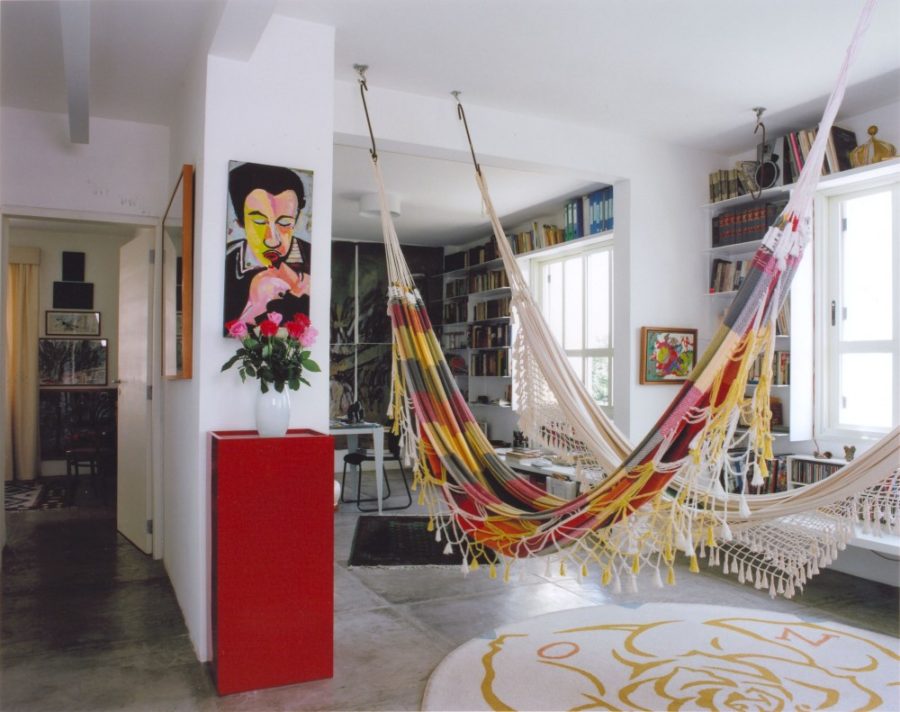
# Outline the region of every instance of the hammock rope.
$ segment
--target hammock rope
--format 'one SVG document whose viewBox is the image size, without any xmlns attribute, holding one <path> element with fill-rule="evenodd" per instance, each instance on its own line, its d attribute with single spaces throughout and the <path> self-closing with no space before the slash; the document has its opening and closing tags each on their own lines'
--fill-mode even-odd
<svg viewBox="0 0 900 712">
<path fill-rule="evenodd" d="M 590 565 L 598 568 L 603 584 L 635 588 L 638 573 L 649 566 L 657 583 L 674 581 L 675 552 L 683 552 L 696 572 L 700 557 L 773 594 L 791 595 L 845 546 L 858 522 L 900 533 L 897 495 L 900 463 L 900 428 L 835 476 L 797 491 L 753 497 L 744 476 L 740 495 L 727 494 L 719 476 L 753 472 L 751 484 L 760 485 L 767 475 L 765 460 L 772 457 L 769 398 L 776 317 L 810 236 L 812 202 L 830 128 L 844 91 L 848 71 L 874 2 L 869 0 L 862 14 L 810 154 L 788 206 L 763 239 L 749 272 L 705 354 L 654 428 L 634 449 L 595 403 L 553 337 L 533 299 L 495 211 L 466 126 L 479 187 L 509 279 L 516 336 L 513 348 L 520 424 L 528 435 L 555 451 L 576 456 L 580 473 L 594 474 L 600 483 L 569 501 L 551 495 L 511 469 L 495 452 L 469 409 L 444 358 L 426 309 L 407 268 L 387 204 L 381 167 L 373 153 L 373 168 L 379 195 L 389 280 L 388 309 L 393 328 L 392 399 L 390 409 L 406 460 L 414 465 L 414 486 L 431 513 L 436 539 L 463 550 L 465 571 L 488 560 L 491 576 L 499 572 L 487 549 L 502 555 L 499 565 L 506 580 L 513 560 L 543 554 L 585 576 Z M 758 357 L 764 363 L 758 387 L 746 397 L 750 368 Z M 738 429 L 742 413 L 750 417 L 750 427 L 742 433 Z M 735 457 L 728 450 L 740 446 L 744 453 Z M 459 119 L 466 119 L 457 95 Z"/>
</svg>

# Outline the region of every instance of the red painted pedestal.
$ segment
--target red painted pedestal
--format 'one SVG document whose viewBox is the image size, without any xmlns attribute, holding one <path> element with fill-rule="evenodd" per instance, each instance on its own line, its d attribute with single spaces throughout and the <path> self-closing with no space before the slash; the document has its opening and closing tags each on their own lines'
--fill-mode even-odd
<svg viewBox="0 0 900 712">
<path fill-rule="evenodd" d="M 212 590 L 213 664 L 217 690 L 221 695 L 330 677 L 333 673 L 333 437 L 308 430 L 292 430 L 283 438 L 260 438 L 255 431 L 222 431 L 209 433 L 212 504 Z"/>
</svg>

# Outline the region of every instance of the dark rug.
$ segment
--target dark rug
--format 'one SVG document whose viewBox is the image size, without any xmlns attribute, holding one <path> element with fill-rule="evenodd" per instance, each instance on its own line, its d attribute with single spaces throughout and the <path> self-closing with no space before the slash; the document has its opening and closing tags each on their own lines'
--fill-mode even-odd
<svg viewBox="0 0 900 712">
<path fill-rule="evenodd" d="M 4 486 L 5 491 L 4 508 L 7 511 L 22 511 L 32 509 L 36 506 L 42 491 L 42 485 L 35 481 L 5 481 Z"/>
<path fill-rule="evenodd" d="M 60 509 L 74 506 L 77 492 L 77 479 L 60 475 L 59 477 L 48 477 L 43 479 L 44 487 L 34 509 L 45 510 Z"/>
<path fill-rule="evenodd" d="M 435 533 L 427 531 L 428 516 L 380 516 L 359 516 L 348 562 L 349 566 L 398 566 L 421 565 L 459 565 L 463 562 L 461 553 L 456 546 L 452 554 L 444 554 L 445 541 L 439 542 L 435 541 Z"/>
</svg>

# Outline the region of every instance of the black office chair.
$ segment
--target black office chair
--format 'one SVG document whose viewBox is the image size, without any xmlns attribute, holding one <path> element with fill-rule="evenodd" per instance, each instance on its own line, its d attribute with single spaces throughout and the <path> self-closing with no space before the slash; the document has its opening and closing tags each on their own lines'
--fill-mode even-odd
<svg viewBox="0 0 900 712">
<path fill-rule="evenodd" d="M 358 509 L 363 512 L 377 511 L 379 507 L 363 507 L 361 503 L 378 502 L 377 497 L 361 498 L 361 486 L 363 471 L 362 466 L 363 462 L 375 462 L 374 450 L 368 449 L 358 449 L 345 454 L 341 487 L 341 502 L 346 503 L 354 502 L 344 498 L 346 490 L 345 483 L 348 465 L 355 466 L 358 472 L 356 503 Z M 387 441 L 387 446 L 383 459 L 385 463 L 389 461 L 397 461 L 408 500 L 406 505 L 398 506 L 382 507 L 382 511 L 405 509 L 411 506 L 412 498 L 406 474 L 399 451 L 399 438 L 388 431 L 386 435 Z M 385 473 L 384 482 L 385 486 L 384 499 L 390 498 L 391 494 L 389 480 Z"/>
</svg>

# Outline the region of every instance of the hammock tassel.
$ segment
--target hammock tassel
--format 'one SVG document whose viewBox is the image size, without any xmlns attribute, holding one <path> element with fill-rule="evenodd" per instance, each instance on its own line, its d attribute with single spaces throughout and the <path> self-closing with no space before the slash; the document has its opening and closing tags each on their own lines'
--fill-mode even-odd
<svg viewBox="0 0 900 712">
<path fill-rule="evenodd" d="M 609 585 L 612 579 L 613 573 L 611 567 L 607 566 L 603 571 L 602 575 L 601 580 L 602 585 L 607 586 Z"/>
<path fill-rule="evenodd" d="M 674 569 L 671 565 L 668 569 L 666 583 L 669 585 L 675 585 L 676 579 Z"/>
<path fill-rule="evenodd" d="M 691 573 L 699 573 L 699 566 L 697 556 L 693 555 L 690 560 L 690 565 L 689 569 Z"/>
<path fill-rule="evenodd" d="M 654 567 L 654 588 L 663 588 L 664 585 L 661 576 L 660 572 L 658 567 Z"/>
<path fill-rule="evenodd" d="M 452 555 L 453 551 L 453 549 L 452 544 L 448 541 L 443 550 L 443 554 L 446 555 Z"/>
</svg>

